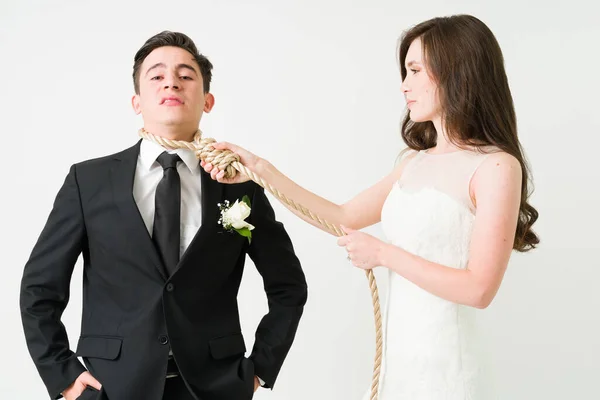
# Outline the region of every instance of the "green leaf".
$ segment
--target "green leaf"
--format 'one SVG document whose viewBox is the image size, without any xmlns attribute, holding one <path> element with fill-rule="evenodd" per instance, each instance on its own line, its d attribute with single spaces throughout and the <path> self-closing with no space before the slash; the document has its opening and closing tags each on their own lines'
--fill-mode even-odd
<svg viewBox="0 0 600 400">
<path fill-rule="evenodd" d="M 248 207 L 252 207 L 251 206 L 250 198 L 246 195 L 244 195 L 242 199 L 242 201 L 248 205 Z"/>
<path fill-rule="evenodd" d="M 248 238 L 249 243 L 251 243 L 251 239 L 252 235 L 251 231 L 247 228 L 244 228 L 240 229 L 234 229 L 242 236 Z"/>
</svg>

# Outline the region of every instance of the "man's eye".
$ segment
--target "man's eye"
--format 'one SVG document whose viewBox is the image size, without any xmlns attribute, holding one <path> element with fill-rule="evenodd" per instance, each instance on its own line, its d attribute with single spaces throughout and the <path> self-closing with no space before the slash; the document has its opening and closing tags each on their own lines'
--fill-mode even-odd
<svg viewBox="0 0 600 400">
<path fill-rule="evenodd" d="M 158 76 L 155 76 L 150 79 L 152 80 L 158 80 L 162 77 Z"/>
<path fill-rule="evenodd" d="M 181 76 L 181 79 L 190 80 L 192 80 L 192 77 L 188 76 Z"/>
</svg>

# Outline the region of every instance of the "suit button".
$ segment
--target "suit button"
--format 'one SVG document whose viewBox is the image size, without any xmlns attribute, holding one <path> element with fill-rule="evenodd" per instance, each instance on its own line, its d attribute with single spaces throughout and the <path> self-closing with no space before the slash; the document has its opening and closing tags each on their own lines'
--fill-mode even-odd
<svg viewBox="0 0 600 400">
<path fill-rule="evenodd" d="M 169 292 L 172 292 L 174 289 L 174 285 L 172 283 L 168 283 L 166 286 L 166 290 Z"/>
<path fill-rule="evenodd" d="M 165 335 L 160 335 L 158 339 L 160 344 L 165 345 L 167 344 L 169 340 L 168 341 L 168 337 Z"/>
</svg>

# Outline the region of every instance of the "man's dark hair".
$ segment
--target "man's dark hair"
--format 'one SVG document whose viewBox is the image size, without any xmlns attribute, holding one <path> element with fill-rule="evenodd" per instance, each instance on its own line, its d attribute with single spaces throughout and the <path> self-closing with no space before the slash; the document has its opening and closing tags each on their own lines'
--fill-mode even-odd
<svg viewBox="0 0 600 400">
<path fill-rule="evenodd" d="M 168 46 L 179 47 L 191 53 L 198 65 L 203 79 L 204 92 L 207 93 L 210 91 L 210 86 L 212 75 L 212 70 L 213 66 L 209 60 L 203 55 L 199 53 L 195 44 L 187 35 L 178 32 L 164 31 L 147 40 L 143 46 L 138 50 L 134 58 L 133 77 L 135 93 L 139 95 L 140 69 L 143 62 L 152 51 L 158 48 Z"/>
</svg>

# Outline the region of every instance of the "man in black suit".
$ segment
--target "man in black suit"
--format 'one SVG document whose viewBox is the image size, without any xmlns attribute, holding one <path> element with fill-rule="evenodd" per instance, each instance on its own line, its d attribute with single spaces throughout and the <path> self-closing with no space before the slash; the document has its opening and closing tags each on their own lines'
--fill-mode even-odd
<svg viewBox="0 0 600 400">
<path fill-rule="evenodd" d="M 294 339 L 307 297 L 306 281 L 288 235 L 276 218 L 262 188 L 251 181 L 236 185 L 224 185 L 212 180 L 189 149 L 168 150 L 145 138 L 118 154 L 74 164 L 56 198 L 53 209 L 24 269 L 20 299 L 23 326 L 30 353 L 52 399 L 167 400 L 250 400 L 259 385 L 272 389 Z M 134 73 L 135 95 L 132 100 L 135 112 L 143 115 L 145 131 L 170 139 L 192 141 L 203 113 L 210 112 L 215 100 L 209 90 L 213 66 L 196 48 L 192 40 L 184 34 L 165 31 L 149 39 L 135 56 Z M 247 253 L 251 257 L 264 281 L 269 310 L 258 326 L 251 355 L 246 358 L 236 299 Z M 71 273 L 80 254 L 84 255 L 82 332 L 75 352 L 71 351 L 61 316 L 68 302 Z M 254 227 L 251 240 L 221 226 L 219 203 L 241 201 L 245 195 L 251 199 L 251 212 L 246 221 Z"/>
</svg>

